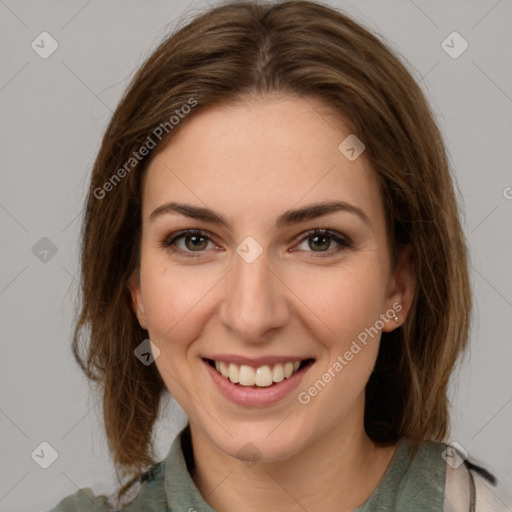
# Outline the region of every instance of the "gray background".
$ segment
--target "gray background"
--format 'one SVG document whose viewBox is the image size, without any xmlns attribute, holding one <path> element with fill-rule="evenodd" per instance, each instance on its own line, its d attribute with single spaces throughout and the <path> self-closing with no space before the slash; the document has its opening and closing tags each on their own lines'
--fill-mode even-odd
<svg viewBox="0 0 512 512">
<path fill-rule="evenodd" d="M 0 359 L 0 430 L 1 434 L 0 511 L 44 511 L 81 487 L 91 487 L 98 495 L 114 491 L 114 475 L 101 426 L 101 408 L 69 351 L 78 270 L 78 230 L 88 176 L 106 124 L 131 76 L 167 32 L 209 6 L 207 0 L 187 1 L 29 1 L 0 0 L 0 138 L 2 146 L 0 201 L 1 244 L 0 307 L 3 355 Z M 512 203 L 511 139 L 512 127 L 512 1 L 453 1 L 398 0 L 392 1 L 325 2 L 342 9 L 383 37 L 408 63 L 409 68 L 429 98 L 444 135 L 460 190 L 463 223 L 471 248 L 471 273 L 476 303 L 469 355 L 454 376 L 451 388 L 453 429 L 449 441 L 456 441 L 501 478 L 503 486 L 494 492 L 511 504 L 504 488 L 512 488 L 512 340 L 512 243 L 511 239 Z M 158 427 L 158 455 L 163 457 L 186 418 L 176 403 L 171 402 Z M 440 43 L 455 30 L 469 43 L 469 48 L 455 60 L 444 51 Z M 44 60 L 30 46 L 43 31 L 48 31 L 60 46 L 51 56 Z M 58 452 L 58 459 L 47 469 L 40 468 L 30 455 L 44 440 Z M 58 252 L 41 252 L 49 243 L 43 237 L 50 239 Z"/>
</svg>

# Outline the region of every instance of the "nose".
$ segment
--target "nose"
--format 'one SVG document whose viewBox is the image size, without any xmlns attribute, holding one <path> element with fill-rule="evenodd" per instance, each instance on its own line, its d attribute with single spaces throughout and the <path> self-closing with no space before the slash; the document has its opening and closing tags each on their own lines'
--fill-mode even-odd
<svg viewBox="0 0 512 512">
<path fill-rule="evenodd" d="M 220 316 L 224 327 L 241 340 L 250 343 L 262 344 L 268 342 L 275 331 L 287 324 L 291 308 L 287 298 L 287 289 L 277 272 L 270 268 L 265 249 L 255 260 L 249 263 L 236 253 L 233 258 L 233 267 L 226 277 L 226 283 Z"/>
</svg>

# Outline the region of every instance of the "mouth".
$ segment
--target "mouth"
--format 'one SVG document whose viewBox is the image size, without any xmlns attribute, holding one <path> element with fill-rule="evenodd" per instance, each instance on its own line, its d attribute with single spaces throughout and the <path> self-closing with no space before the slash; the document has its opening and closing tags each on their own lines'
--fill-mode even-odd
<svg viewBox="0 0 512 512">
<path fill-rule="evenodd" d="M 253 388 L 267 388 L 272 387 L 300 372 L 314 363 L 315 360 L 311 358 L 293 361 L 289 361 L 284 363 L 266 364 L 256 367 L 204 358 L 204 361 L 214 368 L 217 373 L 230 382 L 240 387 Z"/>
</svg>

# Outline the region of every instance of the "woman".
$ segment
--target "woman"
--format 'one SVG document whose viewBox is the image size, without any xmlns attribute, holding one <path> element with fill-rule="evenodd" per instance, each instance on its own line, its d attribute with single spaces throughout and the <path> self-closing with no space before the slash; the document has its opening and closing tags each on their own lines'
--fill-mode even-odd
<svg viewBox="0 0 512 512">
<path fill-rule="evenodd" d="M 53 511 L 92 510 L 130 510 L 173 511 L 298 510 L 347 511 L 402 510 L 429 511 L 482 510 L 492 502 L 494 477 L 468 460 L 463 448 L 444 444 L 449 431 L 447 387 L 452 369 L 467 344 L 471 305 L 465 243 L 442 139 L 422 92 L 400 61 L 374 36 L 340 12 L 312 2 L 301 1 L 267 5 L 239 1 L 209 10 L 163 42 L 137 73 L 110 121 L 93 169 L 82 235 L 82 309 L 76 326 L 73 351 L 86 375 L 101 385 L 108 444 L 120 476 L 129 480 L 113 497 L 96 497 L 86 488 L 63 500 Z M 161 399 L 168 390 L 187 414 L 188 424 L 173 442 L 165 461 L 155 462 L 151 437 Z M 86 354 L 80 354 L 79 343 L 86 332 Z"/>
</svg>

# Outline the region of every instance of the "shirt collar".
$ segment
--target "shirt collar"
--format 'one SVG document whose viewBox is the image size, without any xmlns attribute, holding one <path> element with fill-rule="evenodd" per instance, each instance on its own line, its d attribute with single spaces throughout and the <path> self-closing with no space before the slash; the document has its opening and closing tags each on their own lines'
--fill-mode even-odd
<svg viewBox="0 0 512 512">
<path fill-rule="evenodd" d="M 165 490 L 169 511 L 176 512 L 217 512 L 204 500 L 191 476 L 189 470 L 193 463 L 192 449 L 189 424 L 187 424 L 178 434 L 172 444 L 168 454 L 164 460 L 164 480 Z M 186 465 L 188 460 L 189 466 Z"/>
</svg>

